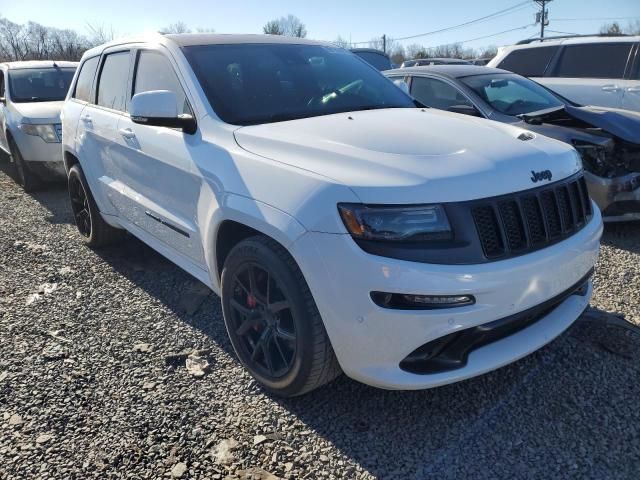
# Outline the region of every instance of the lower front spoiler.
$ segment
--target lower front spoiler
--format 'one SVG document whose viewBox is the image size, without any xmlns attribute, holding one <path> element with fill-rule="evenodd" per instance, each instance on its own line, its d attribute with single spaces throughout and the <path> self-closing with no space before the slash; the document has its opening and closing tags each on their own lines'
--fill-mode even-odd
<svg viewBox="0 0 640 480">
<path fill-rule="evenodd" d="M 404 373 L 398 376 L 398 369 L 373 369 L 369 372 L 366 368 L 363 372 L 367 379 L 366 383 L 380 388 L 392 390 L 413 390 L 433 388 L 472 378 L 489 372 L 514 362 L 538 350 L 556 338 L 572 325 L 588 306 L 593 291 L 592 282 L 588 281 L 586 294 L 572 294 L 545 316 L 518 332 L 472 351 L 469 355 L 467 364 L 463 367 L 450 371 L 426 374 L 415 374 L 400 370 Z"/>
<path fill-rule="evenodd" d="M 472 351 L 516 333 L 533 324 L 550 313 L 570 296 L 575 295 L 585 296 L 589 288 L 589 279 L 593 272 L 592 270 L 574 285 L 565 291 L 541 304 L 510 316 L 471 328 L 449 334 L 426 343 L 409 354 L 400 364 L 401 369 L 411 373 L 424 374 L 443 372 L 449 371 L 464 367 L 467 363 L 469 355 Z"/>
</svg>

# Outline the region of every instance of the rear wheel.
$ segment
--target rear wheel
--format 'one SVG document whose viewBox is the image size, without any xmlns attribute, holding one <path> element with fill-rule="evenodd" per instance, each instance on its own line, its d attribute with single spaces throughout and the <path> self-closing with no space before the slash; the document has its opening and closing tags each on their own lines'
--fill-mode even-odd
<svg viewBox="0 0 640 480">
<path fill-rule="evenodd" d="M 27 162 L 23 158 L 17 145 L 13 139 L 9 137 L 9 145 L 11 156 L 16 168 L 16 179 L 18 183 L 23 189 L 26 192 L 31 192 L 36 190 L 42 186 L 42 180 L 32 171 L 30 169 Z"/>
<path fill-rule="evenodd" d="M 102 217 L 93 198 L 85 177 L 79 164 L 75 164 L 71 168 L 68 175 L 68 187 L 72 210 L 77 228 L 83 239 L 86 244 L 92 247 L 99 247 L 108 245 L 122 239 L 124 235 L 124 231 L 113 227 L 106 223 Z"/>
<path fill-rule="evenodd" d="M 230 253 L 225 262 L 222 277 L 222 302 L 226 327 L 235 351 L 242 363 L 264 388 L 275 394 L 282 396 L 300 395 L 323 385 L 337 377 L 341 371 L 313 298 L 304 278 L 296 263 L 286 250 L 276 242 L 264 236 L 255 236 L 240 242 Z"/>
</svg>

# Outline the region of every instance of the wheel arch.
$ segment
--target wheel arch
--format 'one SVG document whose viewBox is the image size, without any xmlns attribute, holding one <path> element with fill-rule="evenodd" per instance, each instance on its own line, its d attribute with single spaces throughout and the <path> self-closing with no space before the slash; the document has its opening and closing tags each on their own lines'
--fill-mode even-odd
<svg viewBox="0 0 640 480">
<path fill-rule="evenodd" d="M 211 220 L 209 230 L 209 240 L 205 239 L 205 244 L 210 245 L 214 248 L 207 249 L 209 254 L 208 262 L 212 271 L 212 282 L 215 287 L 219 288 L 222 271 L 226 258 L 233 247 L 246 238 L 257 235 L 263 235 L 275 241 L 288 251 L 291 244 L 307 231 L 294 217 L 269 205 L 244 197 L 232 194 L 226 196 L 225 208 L 219 209 L 220 217 Z"/>
</svg>

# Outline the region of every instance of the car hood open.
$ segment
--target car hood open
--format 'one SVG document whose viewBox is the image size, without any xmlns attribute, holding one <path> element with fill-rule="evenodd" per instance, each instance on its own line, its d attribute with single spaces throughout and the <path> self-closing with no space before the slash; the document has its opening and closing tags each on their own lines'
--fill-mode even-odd
<svg viewBox="0 0 640 480">
<path fill-rule="evenodd" d="M 531 113 L 519 116 L 525 121 L 529 123 L 537 121 L 544 123 L 552 123 L 575 128 L 596 128 L 631 143 L 640 144 L 640 113 L 620 109 L 616 109 L 587 106 L 575 106 L 567 104 L 563 108 Z M 558 122 L 559 117 L 567 115 L 584 124 L 577 123 L 573 125 L 566 121 Z"/>
<path fill-rule="evenodd" d="M 523 135 L 527 130 L 500 123 L 431 109 L 410 108 L 352 112 L 238 128 L 235 132 L 236 141 L 244 149 L 255 154 L 325 176 L 350 188 L 365 203 L 422 203 L 472 200 L 534 188 L 541 184 L 532 180 L 532 172 L 551 171 L 553 180 L 564 178 L 581 170 L 580 162 L 574 150 L 559 142 L 537 135 Z"/>
</svg>

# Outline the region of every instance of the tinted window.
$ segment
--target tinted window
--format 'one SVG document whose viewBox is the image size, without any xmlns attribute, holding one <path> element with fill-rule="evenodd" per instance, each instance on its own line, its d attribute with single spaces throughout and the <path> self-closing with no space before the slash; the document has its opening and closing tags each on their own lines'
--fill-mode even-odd
<svg viewBox="0 0 640 480">
<path fill-rule="evenodd" d="M 595 44 L 573 45 L 565 47 L 561 55 L 557 68 L 557 76 L 561 77 L 582 78 L 623 78 L 626 65 L 632 45 L 631 43 L 620 44 L 608 43 Z"/>
<path fill-rule="evenodd" d="M 499 112 L 510 115 L 519 115 L 552 108 L 562 107 L 563 103 L 558 98 L 543 87 L 527 78 L 510 74 L 488 74 L 461 78 L 461 81 L 471 88 L 483 99 Z"/>
<path fill-rule="evenodd" d="M 368 52 L 353 52 L 367 62 L 376 68 L 381 71 L 391 69 L 391 63 L 389 58 L 382 53 Z"/>
<path fill-rule="evenodd" d="M 52 68 L 34 69 L 12 69 L 8 71 L 9 85 L 9 90 L 12 101 L 17 103 L 30 102 L 59 101 L 65 98 L 72 80 L 75 72 L 75 68 Z"/>
<path fill-rule="evenodd" d="M 121 111 L 125 111 L 126 95 L 126 89 L 129 71 L 129 52 L 120 52 L 107 55 L 103 64 L 98 85 L 97 104 L 106 107 Z"/>
<path fill-rule="evenodd" d="M 144 50 L 139 52 L 133 90 L 133 94 L 156 90 L 166 90 L 174 92 L 177 98 L 177 110 L 179 114 L 187 114 L 191 113 L 184 91 L 168 59 L 159 52 Z"/>
<path fill-rule="evenodd" d="M 92 85 L 99 58 L 100 57 L 94 57 L 85 61 L 82 65 L 77 80 L 73 97 L 83 101 L 92 102 L 91 93 Z"/>
<path fill-rule="evenodd" d="M 511 71 L 519 74 L 525 76 L 539 77 L 543 75 L 548 65 L 557 51 L 558 46 L 552 46 L 548 47 L 540 47 L 517 50 L 512 51 L 498 66 L 499 68 Z"/>
<path fill-rule="evenodd" d="M 455 105 L 472 105 L 462 93 L 454 87 L 442 81 L 435 79 L 423 77 L 413 77 L 411 84 L 411 92 L 412 96 L 425 105 L 439 109 L 446 110 Z"/>
<path fill-rule="evenodd" d="M 0 71 L 0 97 L 5 97 L 4 78 L 4 73 L 1 69 Z"/>
<path fill-rule="evenodd" d="M 340 48 L 317 45 L 273 44 L 229 44 L 217 45 L 188 46 L 183 49 L 209 101 L 218 115 L 226 122 L 241 125 L 281 121 L 351 111 L 390 108 L 416 107 L 411 98 L 396 87 L 383 76 L 350 52 Z"/>
</svg>

